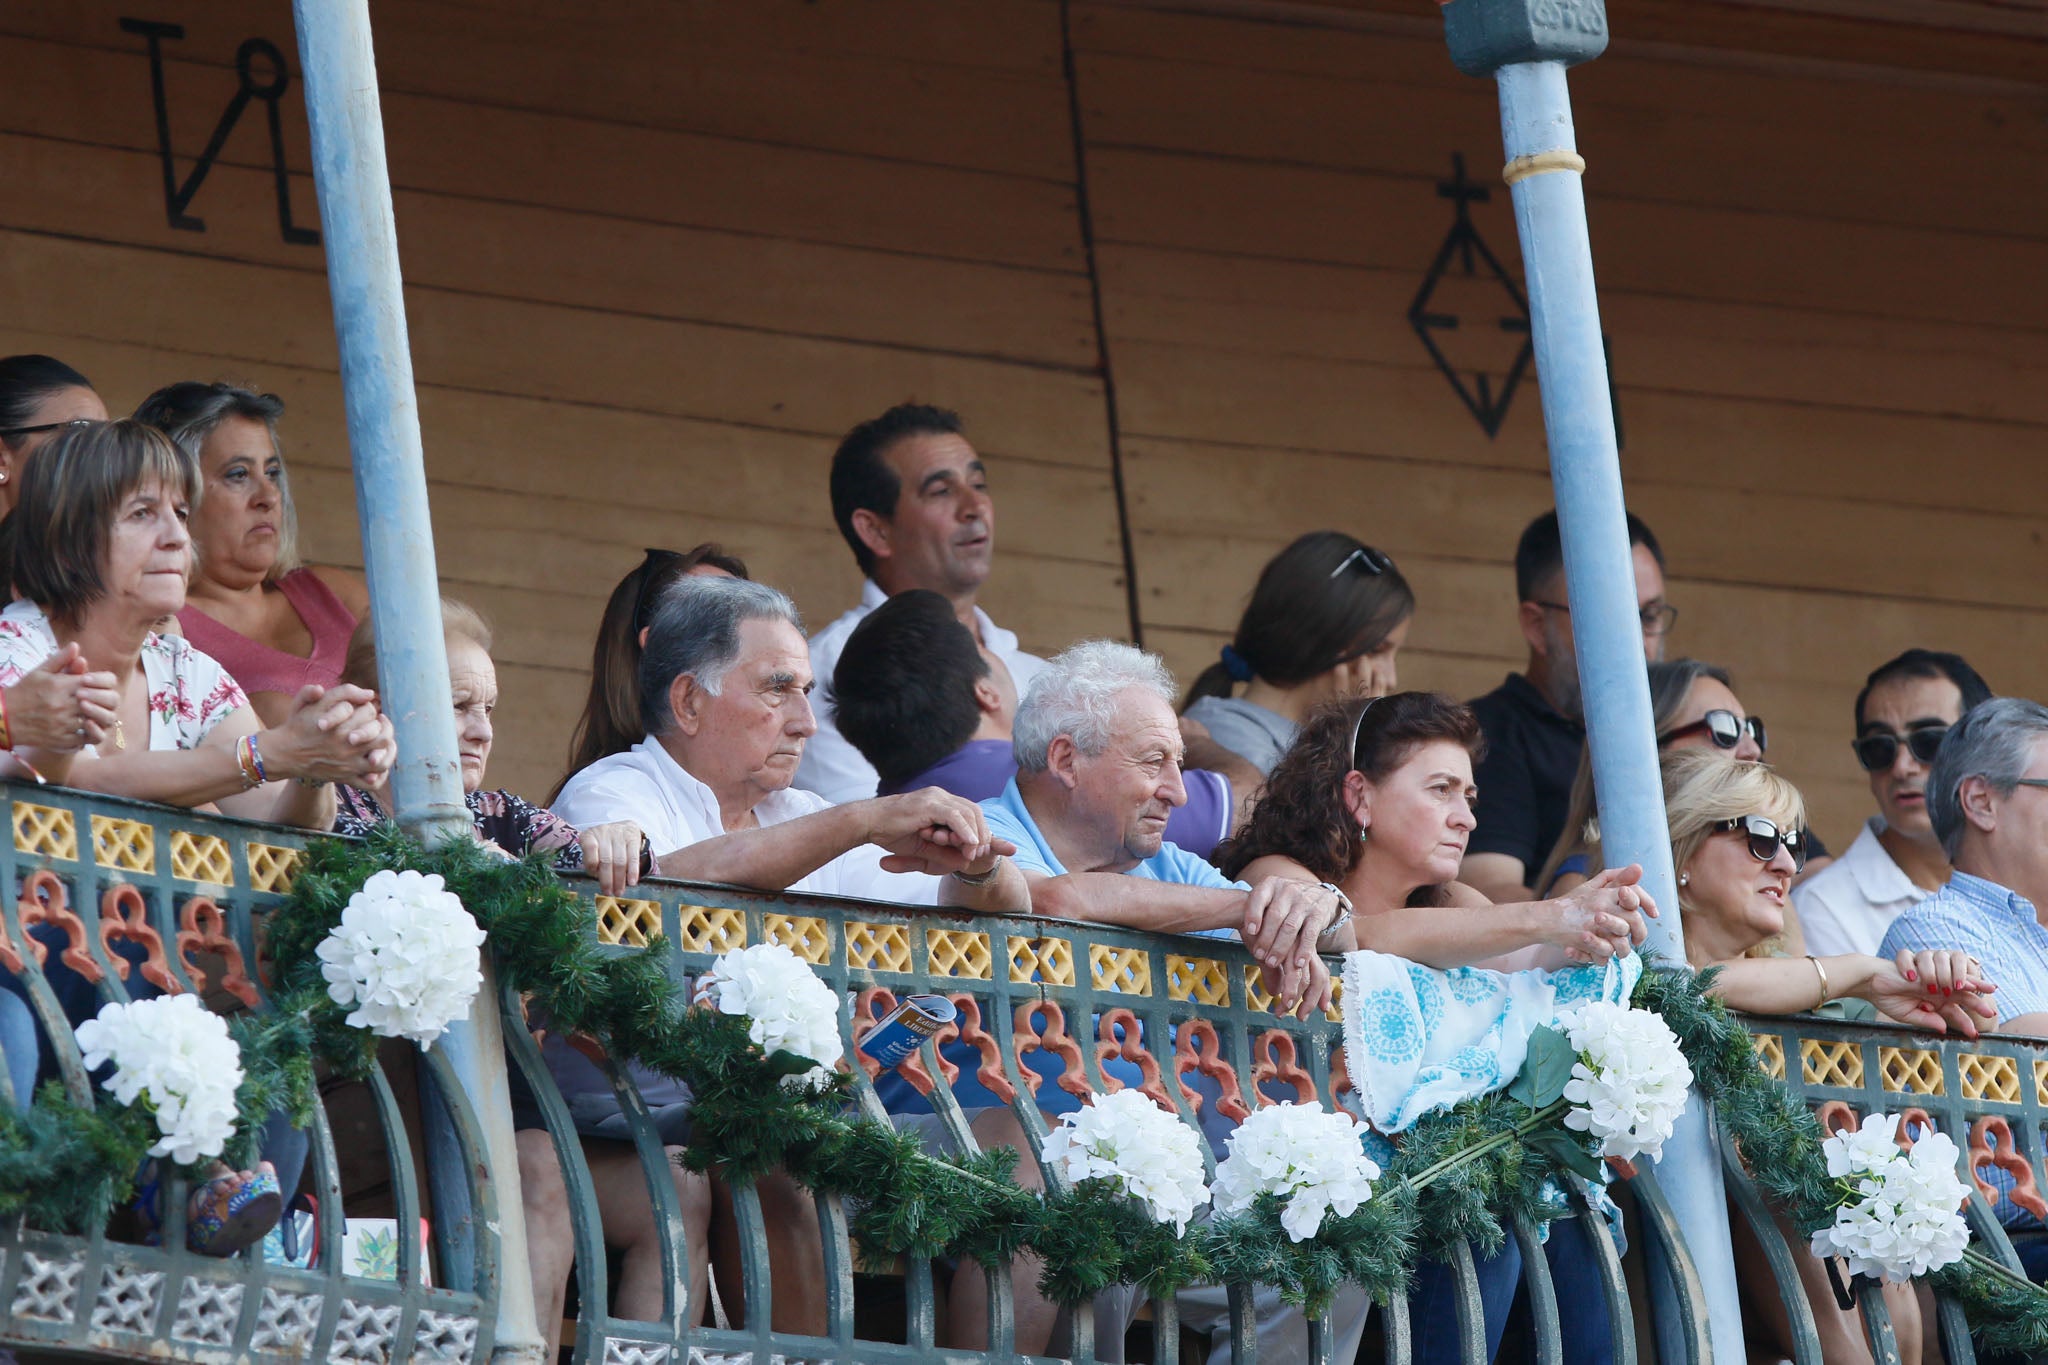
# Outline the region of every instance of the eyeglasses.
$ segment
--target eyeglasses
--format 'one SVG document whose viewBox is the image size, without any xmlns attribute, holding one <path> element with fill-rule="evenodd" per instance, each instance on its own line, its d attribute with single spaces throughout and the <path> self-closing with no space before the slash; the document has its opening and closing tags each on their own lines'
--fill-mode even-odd
<svg viewBox="0 0 2048 1365">
<path fill-rule="evenodd" d="M 1902 738 L 1891 733 L 1877 732 L 1852 740 L 1852 747 L 1861 766 L 1868 772 L 1884 772 L 1894 765 L 1902 741 L 1915 760 L 1924 766 L 1933 764 L 1950 726 L 1922 726 L 1911 730 Z"/>
<path fill-rule="evenodd" d="M 81 418 L 28 426 L 0 429 L 0 438 L 11 439 L 29 435 L 98 425 L 97 419 Z"/>
<path fill-rule="evenodd" d="M 1383 553 L 1369 546 L 1362 545 L 1352 551 L 1332 569 L 1328 577 L 1335 580 L 1347 569 L 1355 565 L 1371 576 L 1377 576 L 1393 570 L 1393 561 Z"/>
<path fill-rule="evenodd" d="M 1638 613 L 1643 634 L 1654 637 L 1660 637 L 1668 633 L 1677 619 L 1678 609 L 1669 603 L 1659 602 L 1640 608 Z M 1535 604 L 1544 609 L 1570 614 L 1570 607 L 1566 604 L 1536 600 Z"/>
<path fill-rule="evenodd" d="M 1718 832 L 1741 832 L 1746 834 L 1749 853 L 1760 862 L 1768 864 L 1775 859 L 1781 846 L 1792 855 L 1796 871 L 1804 869 L 1808 852 L 1804 831 L 1797 830 L 1781 831 L 1775 822 L 1765 817 L 1753 815 L 1717 821 L 1712 828 Z"/>
<path fill-rule="evenodd" d="M 685 558 L 683 554 L 668 549 L 646 548 L 643 562 L 639 569 L 640 579 L 636 592 L 632 621 L 632 632 L 636 641 L 641 631 L 649 627 L 652 608 L 658 604 L 658 598 L 649 591 L 666 567 Z"/>
<path fill-rule="evenodd" d="M 1709 710 L 1701 719 L 1676 728 L 1658 737 L 1658 745 L 1661 749 L 1680 739 L 1704 731 L 1716 747 L 1725 750 L 1735 750 L 1738 746 L 1745 733 L 1755 742 L 1759 751 L 1767 750 L 1767 732 L 1763 719 L 1756 715 L 1741 717 L 1726 709 Z"/>
</svg>

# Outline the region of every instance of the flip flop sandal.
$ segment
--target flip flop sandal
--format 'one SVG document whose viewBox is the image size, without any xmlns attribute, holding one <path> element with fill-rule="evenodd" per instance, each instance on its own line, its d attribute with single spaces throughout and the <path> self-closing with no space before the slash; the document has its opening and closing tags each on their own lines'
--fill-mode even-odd
<svg viewBox="0 0 2048 1365">
<path fill-rule="evenodd" d="M 232 1192 L 226 1185 L 233 1176 L 219 1176 L 195 1193 L 187 1238 L 188 1248 L 201 1254 L 218 1257 L 229 1257 L 258 1242 L 276 1225 L 283 1211 L 283 1199 L 277 1179 L 272 1172 L 257 1171 Z"/>
</svg>

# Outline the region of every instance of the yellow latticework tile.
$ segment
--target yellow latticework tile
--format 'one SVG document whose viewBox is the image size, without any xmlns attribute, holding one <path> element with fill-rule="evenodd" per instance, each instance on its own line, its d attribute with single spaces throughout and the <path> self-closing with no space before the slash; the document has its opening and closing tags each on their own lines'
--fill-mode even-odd
<svg viewBox="0 0 2048 1365">
<path fill-rule="evenodd" d="M 18 852 L 43 855 L 66 860 L 77 859 L 77 839 L 75 822 L 70 811 L 24 802 L 14 802 L 13 817 L 15 845 Z"/>
<path fill-rule="evenodd" d="M 721 953 L 744 947 L 748 941 L 744 912 L 738 909 L 697 906 L 681 906 L 679 910 L 678 945 L 684 951 L 706 953 Z"/>
<path fill-rule="evenodd" d="M 661 930 L 661 909 L 658 901 L 620 898 L 601 895 L 595 898 L 598 941 L 605 944 L 643 948 Z"/>
<path fill-rule="evenodd" d="M 1010 936 L 1006 945 L 1010 961 L 1010 979 L 1013 983 L 1039 981 L 1050 985 L 1073 986 L 1076 980 L 1071 941 L 1059 938 L 1033 938 Z"/>
<path fill-rule="evenodd" d="M 245 845 L 252 888 L 259 892 L 289 893 L 305 855 L 302 850 L 251 842 Z"/>
<path fill-rule="evenodd" d="M 847 967 L 906 973 L 913 969 L 909 932 L 906 926 L 847 920 L 845 924 Z"/>
<path fill-rule="evenodd" d="M 2048 1060 L 2036 1060 L 2033 1064 L 2037 1101 L 2041 1106 L 2048 1106 Z"/>
<path fill-rule="evenodd" d="M 224 886 L 233 885 L 232 863 L 229 848 L 225 840 L 213 835 L 194 834 L 187 831 L 176 830 L 171 833 L 171 856 L 173 875 L 180 879 Z"/>
<path fill-rule="evenodd" d="M 1151 971 L 1149 953 L 1143 949 L 1097 944 L 1090 947 L 1091 978 L 1095 989 L 1149 996 L 1152 992 Z"/>
<path fill-rule="evenodd" d="M 1256 965 L 1246 964 L 1243 968 L 1243 976 L 1246 1004 L 1247 1008 L 1256 1011 L 1270 1011 L 1274 1003 L 1275 997 L 1263 988 L 1260 972 Z"/>
<path fill-rule="evenodd" d="M 1206 1005 L 1227 1007 L 1229 1003 L 1228 975 L 1223 964 L 1217 960 L 1169 954 L 1167 958 L 1167 986 L 1169 999 L 1180 1001 L 1191 1000 Z"/>
<path fill-rule="evenodd" d="M 1771 1079 L 1783 1081 L 1787 1072 L 1782 1035 L 1756 1034 L 1751 1041 L 1761 1070 Z"/>
<path fill-rule="evenodd" d="M 1945 1082 L 1942 1072 L 1940 1055 L 1937 1051 L 1880 1046 L 1879 1055 L 1883 1089 L 1888 1092 L 1940 1095 L 1945 1092 Z"/>
<path fill-rule="evenodd" d="M 830 959 L 829 934 L 826 921 L 819 917 L 770 913 L 764 916 L 764 927 L 767 941 L 784 945 L 808 962 L 817 965 L 825 965 Z"/>
<path fill-rule="evenodd" d="M 2021 1103 L 2021 1081 L 2016 1059 L 2006 1056 L 1965 1053 L 1958 1056 L 1959 1078 L 1965 1098 L 2008 1104 Z"/>
<path fill-rule="evenodd" d="M 1806 1039 L 1801 1042 L 1802 1073 L 1805 1084 L 1855 1088 L 1860 1088 L 1864 1082 L 1864 1065 L 1859 1046 L 1852 1042 L 1826 1042 L 1814 1039 Z"/>
<path fill-rule="evenodd" d="M 90 817 L 96 862 L 102 866 L 150 874 L 155 872 L 154 833 L 150 826 L 138 821 L 94 814 Z"/>
<path fill-rule="evenodd" d="M 961 977 L 988 980 L 992 978 L 992 957 L 988 935 L 971 931 L 927 929 L 926 934 L 929 973 L 936 976 Z"/>
</svg>

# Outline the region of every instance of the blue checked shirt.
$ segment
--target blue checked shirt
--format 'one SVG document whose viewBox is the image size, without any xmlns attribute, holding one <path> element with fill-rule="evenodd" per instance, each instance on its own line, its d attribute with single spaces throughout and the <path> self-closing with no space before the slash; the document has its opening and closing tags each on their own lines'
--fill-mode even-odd
<svg viewBox="0 0 2048 1365">
<path fill-rule="evenodd" d="M 1963 950 L 1975 956 L 1998 989 L 1990 998 L 1998 1006 L 2000 1023 L 2025 1014 L 2048 1010 L 2048 931 L 2040 923 L 2032 901 L 1990 880 L 1956 871 L 1946 886 L 1907 910 L 1892 923 L 1883 940 L 1879 955 L 1891 959 L 1901 950 Z M 1977 1173 L 1994 1189 L 1993 1212 L 2007 1227 L 2038 1228 L 2038 1221 L 2008 1198 L 2013 1178 L 1994 1166 Z"/>
<path fill-rule="evenodd" d="M 1998 990 L 1991 996 L 2002 1023 L 2019 1016 L 2048 1010 L 2048 932 L 2038 920 L 2035 904 L 2005 886 L 1956 870 L 1947 885 L 1901 914 L 1884 936 L 1878 956 L 1892 959 L 1900 950 L 1958 950 L 1974 955 Z"/>
</svg>

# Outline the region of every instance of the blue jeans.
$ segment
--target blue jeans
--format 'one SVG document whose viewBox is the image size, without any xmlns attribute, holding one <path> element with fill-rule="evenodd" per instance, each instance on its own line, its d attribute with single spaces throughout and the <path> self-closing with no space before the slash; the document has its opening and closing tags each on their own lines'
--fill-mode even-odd
<svg viewBox="0 0 2048 1365">
<path fill-rule="evenodd" d="M 1559 1309 L 1565 1365 L 1604 1365 L 1612 1359 L 1612 1327 L 1597 1257 L 1582 1217 L 1552 1221 L 1545 1252 Z M 1417 1365 L 1453 1365 L 1461 1359 L 1456 1311 L 1457 1281 L 1449 1265 L 1424 1261 L 1417 1265 L 1409 1296 L 1412 1358 Z M 1483 1313 L 1487 1360 L 1498 1354 L 1506 1322 L 1520 1282 L 1524 1262 L 1518 1244 L 1511 1235 L 1494 1256 L 1474 1261 Z"/>
</svg>

